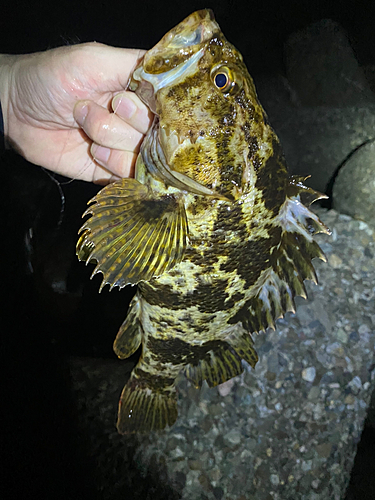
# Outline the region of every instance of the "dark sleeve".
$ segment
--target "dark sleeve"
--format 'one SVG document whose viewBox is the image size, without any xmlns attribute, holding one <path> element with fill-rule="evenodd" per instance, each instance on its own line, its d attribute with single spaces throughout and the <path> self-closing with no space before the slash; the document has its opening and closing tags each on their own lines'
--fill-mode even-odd
<svg viewBox="0 0 375 500">
<path fill-rule="evenodd" d="M 4 127 L 2 110 L 1 105 L 1 101 L 0 103 L 0 154 L 2 154 L 3 153 L 5 149 L 4 134 Z"/>
</svg>

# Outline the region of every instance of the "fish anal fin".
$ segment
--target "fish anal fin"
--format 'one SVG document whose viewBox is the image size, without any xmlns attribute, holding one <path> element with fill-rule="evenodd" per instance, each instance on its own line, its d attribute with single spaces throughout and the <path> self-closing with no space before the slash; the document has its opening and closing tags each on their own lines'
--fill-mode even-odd
<svg viewBox="0 0 375 500">
<path fill-rule="evenodd" d="M 129 357 L 138 349 L 141 344 L 142 338 L 142 327 L 139 319 L 140 311 L 140 301 L 137 295 L 135 295 L 130 304 L 127 316 L 120 328 L 115 339 L 113 348 L 115 353 L 121 360 Z"/>
<path fill-rule="evenodd" d="M 84 215 L 92 215 L 81 228 L 77 248 L 78 259 L 88 262 L 93 261 L 97 263 L 93 275 L 100 272 L 104 275 L 101 289 L 106 285 L 123 287 L 127 285 L 149 280 L 153 277 L 160 275 L 181 261 L 186 247 L 188 229 L 184 203 L 175 195 L 163 195 L 155 193 L 135 179 L 122 179 L 101 190 L 91 201 L 92 205 L 87 209 Z"/>
<path fill-rule="evenodd" d="M 189 363 L 183 370 L 186 376 L 197 388 L 201 386 L 205 379 L 210 387 L 216 386 L 242 373 L 243 369 L 241 362 L 241 358 L 227 341 L 213 341 L 207 343 L 204 355 L 193 363 Z"/>
<path fill-rule="evenodd" d="M 245 361 L 254 369 L 258 360 L 258 356 L 255 350 L 254 346 L 254 342 L 251 336 L 248 332 L 240 331 L 239 332 L 237 328 L 236 334 L 227 339 L 229 344 L 239 357 Z"/>
<path fill-rule="evenodd" d="M 141 378 L 136 378 L 133 373 L 130 379 L 123 389 L 120 400 L 118 414 L 117 427 L 119 434 L 145 433 L 156 430 L 160 430 L 167 426 L 172 426 L 176 420 L 178 415 L 176 390 L 174 385 L 168 386 L 156 391 L 148 386 Z"/>
</svg>

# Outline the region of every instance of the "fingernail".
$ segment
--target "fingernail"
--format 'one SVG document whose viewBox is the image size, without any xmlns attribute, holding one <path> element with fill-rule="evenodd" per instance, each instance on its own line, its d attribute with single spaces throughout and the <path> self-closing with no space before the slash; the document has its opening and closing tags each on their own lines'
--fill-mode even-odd
<svg viewBox="0 0 375 500">
<path fill-rule="evenodd" d="M 135 103 L 128 97 L 123 94 L 119 94 L 115 96 L 112 102 L 112 107 L 113 111 L 121 117 L 128 119 L 132 118 L 138 109 Z"/>
<path fill-rule="evenodd" d="M 73 113 L 74 117 L 78 124 L 82 127 L 84 124 L 84 122 L 88 113 L 88 107 L 87 103 L 83 102 L 79 102 L 75 105 Z"/>
<path fill-rule="evenodd" d="M 94 160 L 103 165 L 105 165 L 107 162 L 109 158 L 111 150 L 108 148 L 100 146 L 93 144 L 91 147 L 91 153 L 94 159 Z"/>
</svg>

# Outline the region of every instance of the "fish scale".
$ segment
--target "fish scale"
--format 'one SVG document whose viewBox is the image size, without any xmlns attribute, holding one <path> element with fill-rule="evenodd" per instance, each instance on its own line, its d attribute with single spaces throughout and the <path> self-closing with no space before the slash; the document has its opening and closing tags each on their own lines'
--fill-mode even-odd
<svg viewBox="0 0 375 500">
<path fill-rule="evenodd" d="M 101 288 L 107 284 L 111 287 L 139 284 L 129 308 L 129 312 L 116 337 L 114 349 L 119 358 L 125 359 L 141 347 L 141 356 L 121 394 L 117 426 L 120 433 L 149 432 L 173 424 L 177 418 L 176 378 L 182 372 L 199 388 L 205 379 L 211 388 L 243 372 L 243 360 L 254 368 L 258 359 L 251 335 L 275 326 L 275 321 L 287 311 L 293 311 L 295 295 L 306 296 L 303 280 L 317 280 L 311 260 L 316 257 L 324 259 L 323 253 L 312 237 L 317 233 L 330 231 L 306 206 L 325 196 L 305 186 L 305 178 L 289 176 L 280 144 L 257 97 L 254 85 L 240 54 L 224 37 L 210 10 L 201 10 L 192 14 L 164 36 L 154 48 L 147 52 L 133 74 L 129 87 L 157 115 L 143 142 L 136 164 L 135 179 L 122 179 L 102 189 L 93 199 L 84 215 L 90 216 L 81 229 L 77 249 L 78 259 L 96 263 L 94 273 L 103 273 Z"/>
</svg>

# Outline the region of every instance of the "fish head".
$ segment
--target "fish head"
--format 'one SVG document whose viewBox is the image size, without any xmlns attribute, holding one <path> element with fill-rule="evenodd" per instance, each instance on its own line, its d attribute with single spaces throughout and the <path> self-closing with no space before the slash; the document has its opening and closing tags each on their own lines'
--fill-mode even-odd
<svg viewBox="0 0 375 500">
<path fill-rule="evenodd" d="M 229 200 L 236 200 L 249 190 L 253 175 L 251 158 L 257 148 L 258 142 L 257 138 L 262 135 L 265 119 L 265 114 L 258 100 L 253 82 L 238 50 L 226 40 L 211 10 L 200 10 L 192 14 L 170 31 L 147 53 L 134 73 L 129 86 L 156 115 L 153 133 L 145 139 L 144 150 L 153 142 L 156 155 L 170 177 L 176 178 L 184 184 L 187 191 L 219 197 Z"/>
</svg>

